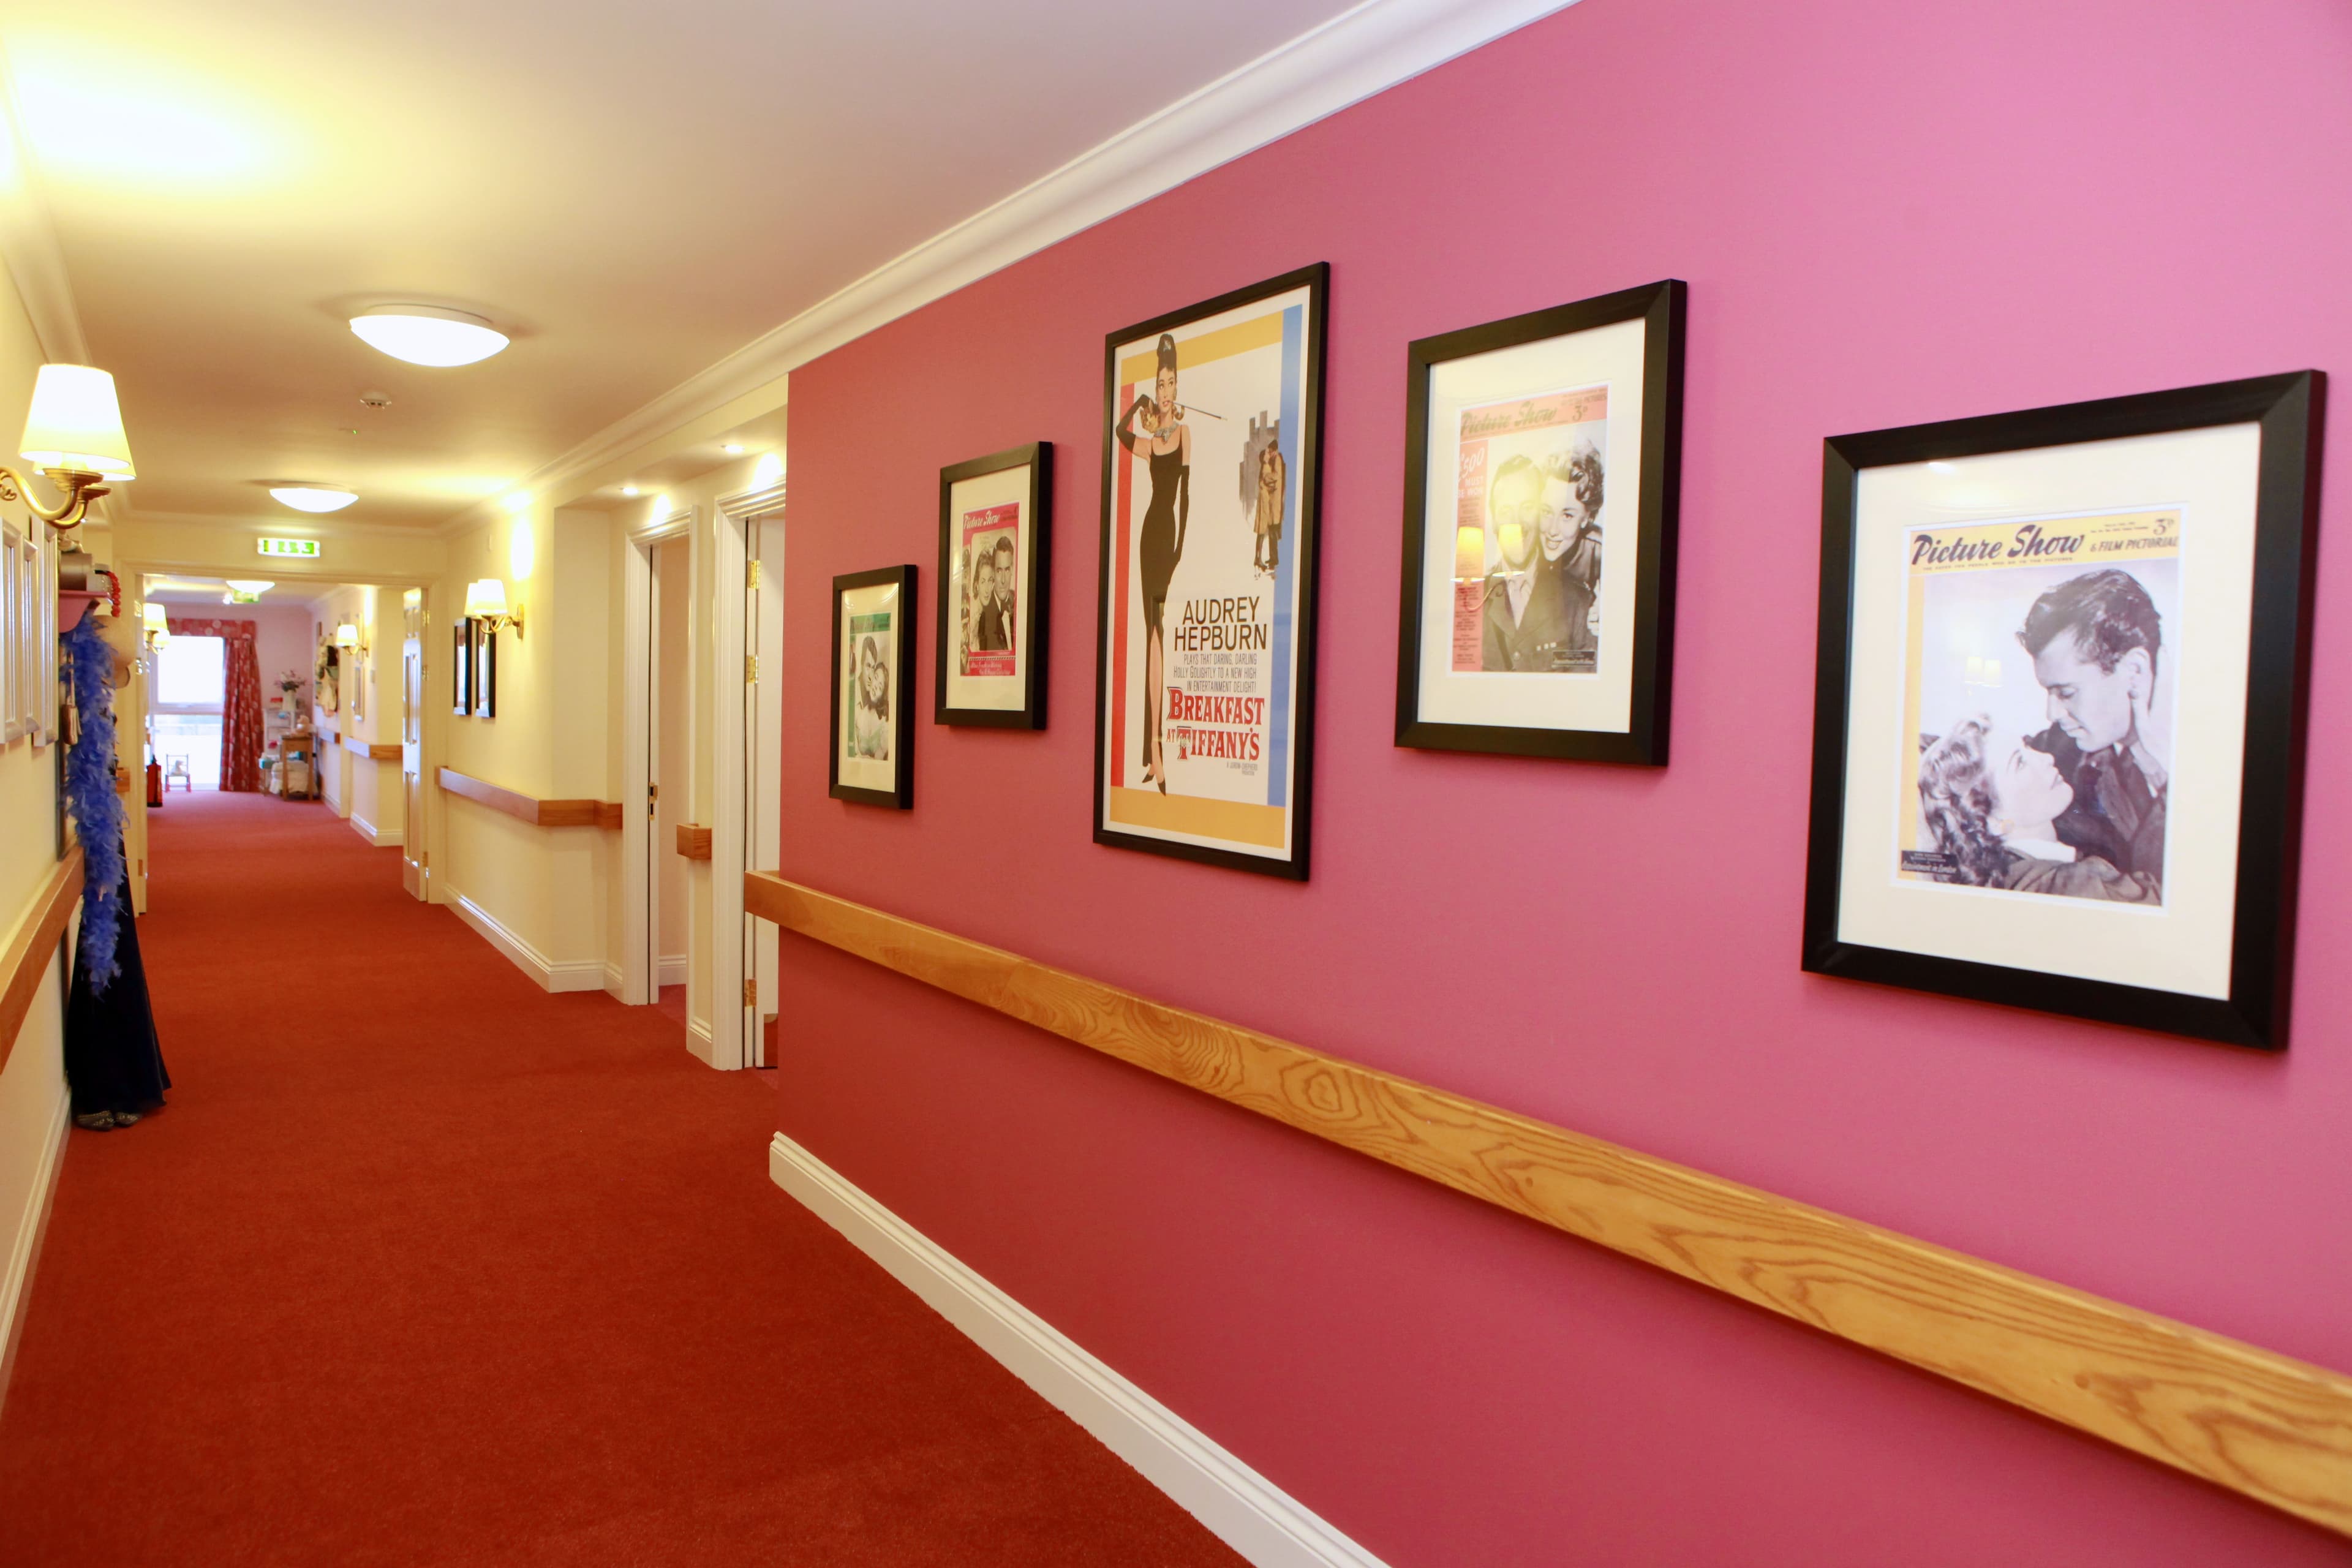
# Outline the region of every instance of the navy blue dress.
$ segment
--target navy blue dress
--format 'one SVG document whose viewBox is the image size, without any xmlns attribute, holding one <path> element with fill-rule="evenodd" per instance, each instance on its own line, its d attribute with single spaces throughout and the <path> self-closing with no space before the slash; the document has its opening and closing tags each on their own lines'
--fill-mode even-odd
<svg viewBox="0 0 2352 1568">
<path fill-rule="evenodd" d="M 78 942 L 65 1026 L 64 1065 L 71 1093 L 71 1112 L 78 1117 L 101 1111 L 145 1113 L 161 1106 L 171 1082 L 159 1047 L 132 914 L 128 865 L 116 895 L 122 900 L 116 953 L 121 971 L 101 994 L 92 991 L 87 964 Z"/>
</svg>

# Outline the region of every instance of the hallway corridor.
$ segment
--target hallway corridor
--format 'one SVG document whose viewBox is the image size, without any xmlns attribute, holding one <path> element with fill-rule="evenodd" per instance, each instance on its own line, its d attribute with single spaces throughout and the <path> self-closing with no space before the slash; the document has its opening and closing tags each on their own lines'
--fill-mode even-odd
<svg viewBox="0 0 2352 1568">
<path fill-rule="evenodd" d="M 35 1564 L 1183 1564 L 1238 1562 L 1198 1524 L 767 1181 L 774 1091 L 754 1075 L 712 1073 L 688 1056 L 673 1021 L 596 994 L 547 996 L 446 910 L 405 897 L 394 851 L 370 848 L 328 812 L 254 795 L 178 795 L 152 818 L 152 911 L 140 925 L 173 1090 L 170 1108 L 129 1131 L 71 1133 L 0 1423 L 0 1563 Z"/>
</svg>

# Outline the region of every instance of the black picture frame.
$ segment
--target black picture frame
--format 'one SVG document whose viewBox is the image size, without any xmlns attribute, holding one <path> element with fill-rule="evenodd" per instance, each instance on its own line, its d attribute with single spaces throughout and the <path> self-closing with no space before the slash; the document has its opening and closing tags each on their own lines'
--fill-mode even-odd
<svg viewBox="0 0 2352 1568">
<path fill-rule="evenodd" d="M 1039 440 L 942 468 L 940 479 L 939 570 L 936 616 L 934 723 L 1005 729 L 1044 730 L 1046 715 L 1051 542 L 1052 443 Z M 951 622 L 955 556 L 953 489 L 960 483 L 1025 467 L 1029 475 L 1021 511 L 1028 536 L 1028 568 L 1016 594 L 1021 648 L 1025 651 L 1026 667 L 1018 671 L 1024 701 L 1018 710 L 952 706 L 950 692 L 950 664 L 958 646 Z"/>
<path fill-rule="evenodd" d="M 474 717 L 495 718 L 497 713 L 498 658 L 497 630 L 486 620 L 478 616 L 473 623 L 474 660 L 475 666 L 473 683 Z"/>
<path fill-rule="evenodd" d="M 1318 681 L 1320 529 L 1320 468 L 1330 266 L 1317 262 L 1113 331 L 1105 336 L 1101 432 L 1103 473 L 1098 573 L 1092 833 L 1095 843 L 1302 882 L 1309 879 Z M 1298 642 L 1297 690 L 1292 695 L 1289 736 L 1296 749 L 1287 858 L 1276 858 L 1119 831 L 1105 825 L 1109 690 L 1113 678 L 1108 630 L 1113 626 L 1117 459 L 1121 450 L 1112 431 L 1118 418 L 1118 349 L 1124 344 L 1302 289 L 1307 295 L 1296 480 L 1299 537 L 1290 542 L 1299 583 L 1292 625 Z"/>
<path fill-rule="evenodd" d="M 472 711 L 471 688 L 473 666 L 471 618 L 460 616 L 453 622 L 453 655 L 451 662 L 453 712 L 457 717 L 469 717 Z"/>
<path fill-rule="evenodd" d="M 918 567 L 908 564 L 835 576 L 831 595 L 831 639 L 828 746 L 828 796 L 848 802 L 902 810 L 911 809 L 915 704 L 908 700 L 908 674 L 914 666 L 914 629 L 917 613 Z M 891 687 L 895 788 L 885 790 L 844 784 L 840 777 L 843 745 L 843 602 L 847 590 L 894 584 L 899 588 L 900 628 L 893 658 Z"/>
<path fill-rule="evenodd" d="M 1399 747 L 1663 766 L 1667 763 L 1680 481 L 1687 285 L 1679 279 L 1664 280 L 1415 341 L 1408 347 L 1406 455 L 1394 743 Z M 1635 580 L 1629 728 L 1619 731 L 1433 721 L 1422 714 L 1421 653 L 1429 585 L 1426 582 L 1431 374 L 1440 364 L 1637 320 L 1644 322 L 1642 448 L 1633 541 L 1610 541 L 1610 554 L 1624 552 L 1633 563 Z"/>
<path fill-rule="evenodd" d="M 1833 437 L 1824 442 L 1822 569 L 1810 832 L 1802 960 L 1803 970 L 2268 1050 L 2285 1048 L 2291 990 L 2311 619 L 2326 376 L 2306 371 Z M 1839 939 L 1853 621 L 1860 475 L 1872 468 L 2250 423 L 2259 426 L 2250 630 L 2228 997 L 2216 998 L 1847 942 Z"/>
</svg>

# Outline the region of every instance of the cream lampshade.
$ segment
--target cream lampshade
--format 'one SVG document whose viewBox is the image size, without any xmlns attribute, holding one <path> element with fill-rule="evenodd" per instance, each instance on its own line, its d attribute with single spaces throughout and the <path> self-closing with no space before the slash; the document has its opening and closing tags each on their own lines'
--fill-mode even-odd
<svg viewBox="0 0 2352 1568">
<path fill-rule="evenodd" d="M 521 635 L 523 622 L 522 607 L 519 605 L 509 608 L 503 579 L 485 578 L 469 583 L 465 602 L 465 616 L 485 622 L 493 632 L 510 626 Z"/>
<path fill-rule="evenodd" d="M 169 639 L 168 613 L 164 605 L 151 601 L 142 604 L 142 628 L 151 647 L 163 647 Z"/>
<path fill-rule="evenodd" d="M 38 372 L 20 450 L 22 457 L 41 469 L 97 474 L 110 481 L 125 481 L 136 477 L 111 374 L 93 367 L 69 364 L 46 364 Z"/>
<path fill-rule="evenodd" d="M 339 625 L 334 637 L 334 645 L 341 649 L 357 650 L 361 645 L 360 633 L 355 624 L 347 622 Z"/>
</svg>

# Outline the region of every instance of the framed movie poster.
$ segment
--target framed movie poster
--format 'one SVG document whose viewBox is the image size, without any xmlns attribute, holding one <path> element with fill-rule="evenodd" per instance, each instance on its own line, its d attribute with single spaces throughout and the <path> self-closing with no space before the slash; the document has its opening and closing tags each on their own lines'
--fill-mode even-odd
<svg viewBox="0 0 2352 1568">
<path fill-rule="evenodd" d="M 1051 444 L 1040 441 L 944 468 L 940 476 L 939 632 L 935 722 L 1029 729 L 1045 728 L 1046 600 L 1049 559 Z"/>
<path fill-rule="evenodd" d="M 473 663 L 472 689 L 474 716 L 490 718 L 496 717 L 497 684 L 497 631 L 487 620 L 478 617 L 471 622 L 472 658 Z"/>
<path fill-rule="evenodd" d="M 2270 1049 L 2284 1046 L 2323 377 L 2308 372 L 1830 439 L 1824 455 L 1824 537 L 1804 968 Z"/>
<path fill-rule="evenodd" d="M 1414 342 L 1409 348 L 1406 482 L 1395 741 L 1399 746 L 1655 764 L 1666 763 L 1686 285 L 1669 280 Z"/>
<path fill-rule="evenodd" d="M 473 631 L 471 618 L 460 616 L 453 622 L 453 654 L 451 664 L 453 689 L 453 712 L 457 716 L 469 716 L 472 710 Z"/>
<path fill-rule="evenodd" d="M 834 578 L 829 796 L 853 802 L 906 809 L 911 806 L 912 709 L 907 692 L 917 568 L 908 564 Z"/>
<path fill-rule="evenodd" d="M 1103 528 L 1099 602 L 1094 837 L 1096 841 L 1304 880 L 1307 877 L 1314 696 L 1320 400 L 1328 267 L 1319 264 L 1110 333 L 1106 343 Z"/>
</svg>

